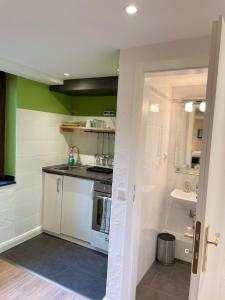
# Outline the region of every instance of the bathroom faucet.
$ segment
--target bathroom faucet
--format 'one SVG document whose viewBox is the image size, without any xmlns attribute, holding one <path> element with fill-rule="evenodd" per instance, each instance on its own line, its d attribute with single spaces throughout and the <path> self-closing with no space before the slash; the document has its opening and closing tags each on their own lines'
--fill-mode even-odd
<svg viewBox="0 0 225 300">
<path fill-rule="evenodd" d="M 191 209 L 189 212 L 189 217 L 191 218 L 195 218 L 196 216 L 196 210 Z"/>
</svg>

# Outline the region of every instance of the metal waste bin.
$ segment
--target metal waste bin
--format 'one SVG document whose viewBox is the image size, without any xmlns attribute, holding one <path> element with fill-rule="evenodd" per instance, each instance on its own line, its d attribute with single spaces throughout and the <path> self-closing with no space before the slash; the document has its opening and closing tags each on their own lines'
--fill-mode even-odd
<svg viewBox="0 0 225 300">
<path fill-rule="evenodd" d="M 169 265 L 174 263 L 175 249 L 175 236 L 171 234 L 167 233 L 161 233 L 158 235 L 157 244 L 157 259 L 161 264 L 165 265 Z"/>
</svg>

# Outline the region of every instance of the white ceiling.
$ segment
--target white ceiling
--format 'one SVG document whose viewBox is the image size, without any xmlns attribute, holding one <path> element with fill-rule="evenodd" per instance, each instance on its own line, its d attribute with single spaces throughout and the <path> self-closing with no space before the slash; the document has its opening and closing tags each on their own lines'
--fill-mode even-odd
<svg viewBox="0 0 225 300">
<path fill-rule="evenodd" d="M 185 70 L 171 71 L 150 73 L 146 74 L 146 82 L 149 86 L 153 87 L 161 92 L 166 95 L 168 91 L 167 87 L 168 88 L 172 89 L 172 99 L 175 100 L 198 98 L 205 98 L 206 94 L 206 89 L 208 73 L 208 70 L 204 68 L 200 69 L 195 69 Z M 167 97 L 170 98 L 171 96 L 171 91 Z"/>
<path fill-rule="evenodd" d="M 0 69 L 7 69 L 7 61 L 16 68 L 22 67 L 45 74 L 50 81 L 56 79 L 64 79 L 63 72 L 69 72 L 71 78 L 117 75 L 119 49 L 172 40 L 196 37 L 210 34 L 212 21 L 218 18 L 220 14 L 225 14 L 225 0 L 138 0 L 130 1 L 138 6 L 138 13 L 132 17 L 125 14 L 124 9 L 130 0 L 18 0 L 0 0 Z"/>
<path fill-rule="evenodd" d="M 178 87 L 199 85 L 205 85 L 206 87 L 207 81 L 208 71 L 205 67 L 201 69 L 195 69 L 185 70 L 171 71 L 159 72 L 151 73 L 147 74 L 147 80 L 150 84 L 156 88 L 159 87 L 172 87 L 170 88 Z"/>
</svg>

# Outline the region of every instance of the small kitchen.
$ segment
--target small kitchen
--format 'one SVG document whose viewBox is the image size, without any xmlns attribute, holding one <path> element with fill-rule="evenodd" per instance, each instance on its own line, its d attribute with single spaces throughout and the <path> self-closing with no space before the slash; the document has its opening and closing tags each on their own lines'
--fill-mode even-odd
<svg viewBox="0 0 225 300">
<path fill-rule="evenodd" d="M 17 202 L 23 203 L 20 209 L 25 221 L 14 232 L 19 242 L 4 247 L 1 256 L 75 293 L 93 300 L 103 299 L 105 294 L 107 271 L 107 256 L 109 243 L 114 157 L 114 150 L 116 126 L 116 109 L 117 77 L 108 77 L 95 79 L 65 80 L 62 86 L 47 86 L 24 79 L 17 78 L 19 86 L 22 82 L 24 87 L 35 90 L 44 97 L 55 95 L 65 107 L 66 101 L 70 100 L 69 113 L 52 111 L 38 107 L 25 107 L 28 102 L 20 100 L 24 95 L 18 95 L 16 111 L 16 128 L 15 175 L 16 187 L 12 186 Z M 52 101 L 53 107 L 56 102 Z"/>
<path fill-rule="evenodd" d="M 43 167 L 43 230 L 48 233 L 56 235 L 69 240 L 74 239 L 74 242 L 104 252 L 108 251 L 109 232 L 111 205 L 111 197 L 113 166 L 114 140 L 115 128 L 113 123 L 109 124 L 108 120 L 98 119 L 93 120 L 64 122 L 61 128 L 61 133 L 69 131 L 70 138 L 70 142 L 68 154 L 68 160 L 66 164 Z M 83 154 L 86 147 L 90 150 L 88 154 Z M 92 127 L 93 123 L 98 123 L 98 126 Z M 92 142 L 92 146 L 87 144 Z"/>
</svg>

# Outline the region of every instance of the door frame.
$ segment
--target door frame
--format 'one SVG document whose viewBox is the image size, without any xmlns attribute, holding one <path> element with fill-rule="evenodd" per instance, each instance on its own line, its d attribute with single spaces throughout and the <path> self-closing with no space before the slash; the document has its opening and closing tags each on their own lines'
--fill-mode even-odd
<svg viewBox="0 0 225 300">
<path fill-rule="evenodd" d="M 145 75 L 148 73 L 162 72 L 179 71 L 185 71 L 197 69 L 208 69 L 208 66 L 192 66 L 176 68 L 164 68 L 166 69 L 158 68 L 152 68 L 152 65 L 145 64 L 140 64 L 136 71 L 134 91 L 134 95 L 132 103 L 133 110 L 132 117 L 132 127 L 131 129 L 133 133 L 131 159 L 133 162 L 133 166 L 130 172 L 130 186 L 135 187 L 135 200 L 133 204 L 132 221 L 132 258 L 130 261 L 132 266 L 131 267 L 131 299 L 134 300 L 135 299 L 136 289 L 137 271 L 138 265 L 138 237 L 139 239 L 138 230 L 138 220 L 137 216 L 139 212 L 140 208 L 140 204 L 137 199 L 139 199 L 139 189 L 138 178 L 139 162 L 138 158 L 141 157 L 141 141 L 143 133 L 142 126 L 143 126 L 142 117 L 143 98 Z M 201 197 L 201 199 L 198 199 L 198 220 L 202 220 L 203 216 L 201 210 L 205 205 L 204 201 L 205 197 Z M 192 285 L 193 292 L 192 295 L 197 295 L 197 288 L 193 283 Z M 207 136 L 207 131 L 210 129 L 205 129 L 205 136 Z M 191 297 L 190 300 L 195 300 L 195 298 Z"/>
<path fill-rule="evenodd" d="M 188 69 L 203 68 L 208 65 L 209 49 L 209 36 L 162 43 L 127 49 L 120 50 L 120 59 L 119 64 L 120 70 L 117 101 L 117 130 L 115 144 L 115 164 L 113 177 L 112 210 L 110 233 L 108 269 L 107 275 L 106 300 L 135 300 L 136 283 L 133 279 L 135 266 L 132 261 L 135 257 L 133 221 L 136 207 L 136 201 L 132 201 L 134 194 L 134 178 L 135 162 L 132 160 L 136 153 L 132 147 L 136 147 L 137 131 L 133 132 L 132 129 L 136 127 L 137 113 L 135 103 L 140 102 L 144 76 L 146 72 L 170 70 Z"/>
</svg>

